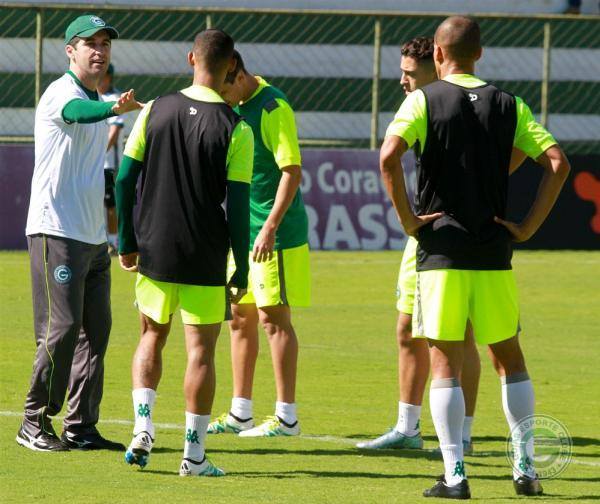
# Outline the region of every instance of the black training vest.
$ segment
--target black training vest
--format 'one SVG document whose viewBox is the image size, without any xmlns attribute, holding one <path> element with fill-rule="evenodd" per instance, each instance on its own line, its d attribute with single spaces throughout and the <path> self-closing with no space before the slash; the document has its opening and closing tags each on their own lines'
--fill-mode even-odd
<svg viewBox="0 0 600 504">
<path fill-rule="evenodd" d="M 157 98 L 150 109 L 146 133 L 146 147 L 142 175 L 141 194 L 136 224 L 137 238 L 140 256 L 139 269 L 141 273 L 155 280 L 187 284 L 214 286 L 225 285 L 229 234 L 223 204 L 226 194 L 227 167 L 226 160 L 233 130 L 241 118 L 227 104 L 197 101 L 179 92 Z"/>
<path fill-rule="evenodd" d="M 494 216 L 505 218 L 506 209 L 509 167 L 517 120 L 515 97 L 488 84 L 475 88 L 466 88 L 441 80 L 423 87 L 427 105 L 427 135 L 424 149 L 418 154 L 417 171 L 417 189 L 415 205 L 418 216 L 442 211 L 445 216 L 421 228 L 418 234 L 417 271 L 449 268 L 472 270 L 502 270 L 511 269 L 512 246 L 509 234 L 504 227 L 494 222 Z"/>
</svg>

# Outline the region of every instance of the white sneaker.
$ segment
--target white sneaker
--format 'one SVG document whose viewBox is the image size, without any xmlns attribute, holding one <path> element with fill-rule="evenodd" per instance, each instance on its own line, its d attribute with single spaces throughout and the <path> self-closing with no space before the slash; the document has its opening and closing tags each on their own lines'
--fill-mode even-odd
<svg viewBox="0 0 600 504">
<path fill-rule="evenodd" d="M 209 434 L 232 433 L 237 433 L 254 428 L 255 424 L 252 418 L 245 421 L 241 421 L 237 418 L 231 415 L 231 413 L 224 413 L 208 424 L 207 433 Z"/>
<path fill-rule="evenodd" d="M 224 476 L 226 472 L 212 464 L 212 462 L 205 456 L 202 462 L 198 462 L 188 458 L 183 459 L 180 467 L 179 476 L 198 476 L 217 477 Z"/>
<path fill-rule="evenodd" d="M 300 434 L 299 422 L 297 421 L 292 425 L 287 424 L 277 416 L 270 416 L 261 424 L 251 429 L 239 432 L 239 437 L 265 437 L 288 436 L 296 436 Z"/>
<path fill-rule="evenodd" d="M 143 431 L 134 436 L 125 454 L 125 460 L 128 464 L 132 465 L 136 464 L 143 468 L 147 465 L 151 450 L 152 450 L 154 440 L 147 431 Z"/>
</svg>

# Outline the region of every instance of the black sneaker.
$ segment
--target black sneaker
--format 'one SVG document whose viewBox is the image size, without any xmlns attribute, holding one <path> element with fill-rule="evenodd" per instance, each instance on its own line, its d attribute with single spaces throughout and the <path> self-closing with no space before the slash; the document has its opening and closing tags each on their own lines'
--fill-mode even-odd
<svg viewBox="0 0 600 504">
<path fill-rule="evenodd" d="M 517 495 L 534 496 L 538 496 L 543 494 L 543 489 L 537 475 L 533 478 L 523 475 L 518 478 L 517 480 L 513 480 L 513 484 Z"/>
<path fill-rule="evenodd" d="M 471 497 L 469 485 L 467 479 L 463 479 L 458 485 L 448 486 L 446 483 L 445 477 L 443 474 L 437 481 L 435 485 L 429 489 L 425 490 L 423 493 L 423 497 L 433 497 L 455 499 L 470 499 Z"/>
<path fill-rule="evenodd" d="M 42 432 L 36 436 L 29 434 L 22 425 L 16 437 L 16 442 L 20 445 L 35 451 L 42 451 L 46 452 L 59 451 L 69 451 L 69 447 L 63 443 L 53 431 L 49 433 L 45 432 Z"/>
<path fill-rule="evenodd" d="M 120 443 L 108 440 L 101 436 L 99 432 L 75 433 L 64 430 L 61 436 L 61 440 L 71 449 L 91 450 L 98 450 L 102 449 L 116 451 L 123 451 L 126 449 L 124 445 Z"/>
</svg>

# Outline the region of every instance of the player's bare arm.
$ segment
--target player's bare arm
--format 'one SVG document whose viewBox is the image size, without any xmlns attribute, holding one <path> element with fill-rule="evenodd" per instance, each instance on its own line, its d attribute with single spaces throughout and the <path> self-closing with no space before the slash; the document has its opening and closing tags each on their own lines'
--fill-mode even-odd
<svg viewBox="0 0 600 504">
<path fill-rule="evenodd" d="M 512 175 L 516 170 L 520 168 L 520 167 L 527 157 L 527 155 L 521 150 L 513 146 L 509 167 L 509 175 Z"/>
<path fill-rule="evenodd" d="M 562 149 L 557 145 L 553 145 L 540 155 L 536 161 L 544 168 L 545 172 L 541 182 L 534 202 L 528 214 L 521 223 L 516 223 L 508 221 L 495 217 L 495 221 L 503 225 L 510 231 L 515 242 L 522 242 L 527 240 L 533 236 L 547 217 L 555 203 L 566 179 L 570 171 L 570 165 Z"/>
<path fill-rule="evenodd" d="M 387 193 L 391 200 L 401 223 L 406 233 L 411 236 L 415 236 L 419 228 L 428 223 L 442 216 L 442 212 L 428 215 L 417 216 L 413 213 L 406 190 L 401 160 L 401 156 L 407 151 L 408 147 L 404 139 L 399 136 L 391 135 L 386 137 L 380 151 L 380 170 Z"/>
<path fill-rule="evenodd" d="M 256 263 L 272 259 L 275 242 L 277 229 L 286 212 L 293 200 L 299 188 L 302 177 L 301 167 L 298 165 L 291 165 L 282 168 L 282 176 L 279 183 L 273 207 L 269 215 L 255 241 L 253 248 L 253 259 Z"/>
</svg>

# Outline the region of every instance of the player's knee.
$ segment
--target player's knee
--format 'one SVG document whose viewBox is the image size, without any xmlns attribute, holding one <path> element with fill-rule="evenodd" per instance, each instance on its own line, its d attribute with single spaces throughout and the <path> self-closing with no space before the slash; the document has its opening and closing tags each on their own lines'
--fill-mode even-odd
<svg viewBox="0 0 600 504">
<path fill-rule="evenodd" d="M 396 334 L 397 343 L 400 348 L 405 348 L 409 347 L 414 340 L 412 338 L 412 329 L 411 324 L 402 324 L 398 323 Z"/>
<path fill-rule="evenodd" d="M 199 345 L 193 347 L 188 350 L 187 354 L 188 362 L 197 366 L 205 366 L 214 364 L 215 347 L 210 345 Z"/>
<path fill-rule="evenodd" d="M 155 327 L 147 326 L 142 333 L 140 342 L 145 345 L 151 346 L 153 348 L 157 350 L 161 350 L 165 345 L 167 341 L 168 332 L 160 330 L 157 330 Z"/>
<path fill-rule="evenodd" d="M 57 322 L 51 322 L 50 332 L 61 335 L 60 340 L 65 343 L 76 342 L 79 336 L 82 326 L 82 320 L 78 317 L 69 317 Z"/>
<path fill-rule="evenodd" d="M 267 334 L 268 335 L 274 335 L 280 332 L 292 332 L 291 320 L 289 314 L 289 308 L 280 306 L 275 307 L 269 307 L 261 309 L 259 318 L 261 325 Z"/>
</svg>

